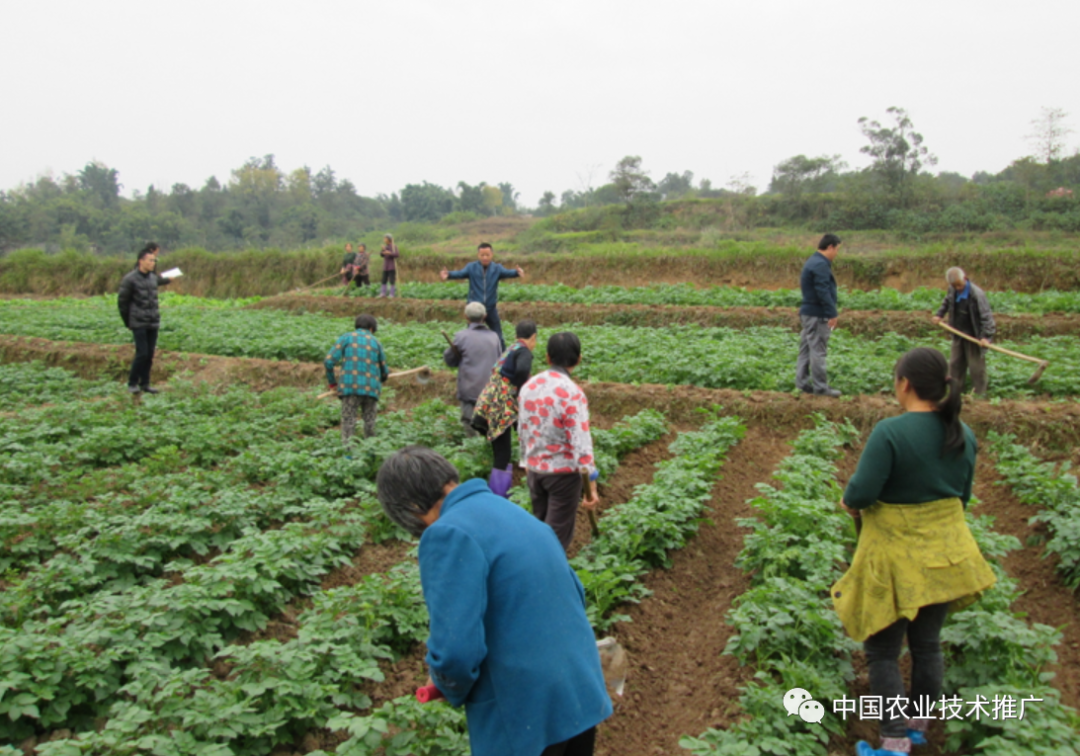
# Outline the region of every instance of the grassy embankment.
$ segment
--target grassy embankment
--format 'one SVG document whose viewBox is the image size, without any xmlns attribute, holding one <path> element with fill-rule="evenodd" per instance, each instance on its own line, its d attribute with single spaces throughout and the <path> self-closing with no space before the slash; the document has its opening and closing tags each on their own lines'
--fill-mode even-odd
<svg viewBox="0 0 1080 756">
<path fill-rule="evenodd" d="M 404 223 L 393 229 L 402 252 L 399 277 L 407 282 L 435 282 L 442 267 L 456 268 L 472 259 L 476 244 L 483 239 L 496 245 L 497 259 L 505 265 L 522 265 L 533 283 L 562 283 L 572 286 L 665 283 L 723 284 L 761 288 L 793 287 L 806 255 L 814 248 L 819 233 L 796 229 L 723 230 L 715 206 L 674 203 L 654 229 L 628 229 L 593 219 L 586 210 L 535 221 L 527 218 L 499 218 L 452 225 Z M 1080 289 L 1076 236 L 1058 233 L 1018 233 L 938 235 L 916 244 L 885 232 L 850 232 L 840 231 L 845 241 L 834 269 L 842 286 L 863 289 L 887 287 L 908 291 L 918 286 L 942 286 L 944 269 L 954 264 L 963 267 L 986 289 L 1027 291 Z M 161 267 L 180 267 L 186 272 L 177 289 L 189 294 L 218 297 L 266 296 L 291 291 L 334 276 L 343 252 L 343 242 L 315 248 L 211 253 L 198 249 L 165 250 Z M 38 250 L 22 250 L 0 258 L 0 293 L 19 295 L 99 294 L 115 291 L 118 281 L 133 264 L 133 259 L 66 252 L 50 256 Z M 376 279 L 382 267 L 376 255 L 371 271 Z M 378 239 L 364 239 L 373 251 L 378 249 Z"/>
</svg>

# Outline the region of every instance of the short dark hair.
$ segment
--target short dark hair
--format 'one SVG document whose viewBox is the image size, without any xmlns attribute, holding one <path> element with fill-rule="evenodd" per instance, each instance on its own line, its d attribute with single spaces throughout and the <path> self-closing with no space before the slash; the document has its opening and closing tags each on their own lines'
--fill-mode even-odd
<svg viewBox="0 0 1080 756">
<path fill-rule="evenodd" d="M 831 233 L 827 233 L 820 239 L 817 249 L 820 250 L 824 250 L 830 247 L 834 246 L 838 247 L 841 243 L 841 239 L 836 235 Z"/>
<path fill-rule="evenodd" d="M 357 249 L 366 249 L 366 244 L 361 242 L 357 244 Z"/>
<path fill-rule="evenodd" d="M 373 334 L 377 331 L 377 319 L 373 316 L 367 313 L 358 315 L 355 319 L 354 324 L 355 329 L 364 329 L 369 331 Z"/>
<path fill-rule="evenodd" d="M 548 339 L 547 348 L 547 355 L 552 366 L 568 369 L 574 367 L 579 363 L 581 354 L 581 341 L 574 332 L 561 332 L 553 335 Z"/>
<path fill-rule="evenodd" d="M 535 321 L 530 319 L 526 319 L 516 323 L 515 334 L 517 339 L 528 339 L 537 333 L 537 325 Z"/>
<path fill-rule="evenodd" d="M 443 498 L 446 484 L 459 482 L 458 470 L 438 453 L 424 446 L 410 445 L 394 453 L 383 462 L 376 476 L 377 496 L 386 516 L 414 536 L 419 537 L 426 526 L 420 518 L 431 510 L 437 502 Z"/>
<path fill-rule="evenodd" d="M 148 247 L 139 251 L 137 256 L 137 260 L 140 261 L 146 257 L 151 256 L 155 253 L 156 249 L 152 249 Z"/>
<path fill-rule="evenodd" d="M 482 242 L 478 245 L 477 250 L 488 248 L 486 249 L 493 249 L 491 244 L 487 242 Z"/>
</svg>

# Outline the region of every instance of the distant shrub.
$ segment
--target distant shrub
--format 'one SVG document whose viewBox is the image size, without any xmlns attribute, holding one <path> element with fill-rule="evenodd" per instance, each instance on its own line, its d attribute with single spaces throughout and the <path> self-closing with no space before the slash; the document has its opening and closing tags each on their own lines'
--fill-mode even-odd
<svg viewBox="0 0 1080 756">
<path fill-rule="evenodd" d="M 457 211 L 449 214 L 440 219 L 439 225 L 446 226 L 450 226 L 463 223 L 473 222 L 481 219 L 483 216 L 471 211 Z"/>
</svg>

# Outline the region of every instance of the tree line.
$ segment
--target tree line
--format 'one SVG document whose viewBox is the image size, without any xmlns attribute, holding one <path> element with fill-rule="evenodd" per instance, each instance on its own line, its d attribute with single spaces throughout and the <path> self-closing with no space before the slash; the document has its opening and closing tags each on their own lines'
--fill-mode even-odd
<svg viewBox="0 0 1080 756">
<path fill-rule="evenodd" d="M 606 182 L 593 188 L 592 175 L 582 178 L 579 189 L 544 193 L 536 208 L 525 208 L 510 182 L 444 187 L 432 183 L 410 184 L 393 194 L 365 197 L 327 166 L 316 172 L 306 166 L 286 173 L 270 155 L 245 161 L 224 184 L 212 175 L 200 189 L 176 183 L 168 191 L 153 186 L 124 198 L 118 170 L 96 162 L 58 179 L 48 175 L 0 194 L 0 251 L 35 246 L 116 252 L 129 251 L 152 238 L 168 247 L 195 246 L 211 250 L 272 247 L 294 248 L 363 235 L 403 223 L 451 223 L 498 215 L 529 214 L 551 216 L 583 208 L 621 206 L 620 214 L 604 213 L 625 227 L 648 227 L 664 219 L 662 203 L 673 200 L 723 200 L 729 205 L 732 226 L 807 226 L 833 229 L 890 229 L 918 234 L 939 231 L 989 231 L 1024 228 L 1080 232 L 1080 150 L 1067 155 L 1067 113 L 1047 108 L 1033 121 L 1032 154 L 1016 160 L 999 173 L 978 172 L 970 177 L 928 170 L 938 162 L 905 110 L 889 107 L 885 121 L 859 119 L 869 167 L 850 170 L 839 155 L 793 156 L 776 164 L 768 188 L 760 194 L 746 174 L 731 177 L 724 187 L 715 187 L 708 178 L 694 182 L 694 172 L 670 173 L 654 182 L 639 156 L 624 156 L 608 174 Z"/>
</svg>

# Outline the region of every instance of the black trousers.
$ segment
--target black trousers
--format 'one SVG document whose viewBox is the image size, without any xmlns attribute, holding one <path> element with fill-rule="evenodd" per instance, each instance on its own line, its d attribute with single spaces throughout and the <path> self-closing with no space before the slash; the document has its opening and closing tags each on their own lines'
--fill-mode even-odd
<svg viewBox="0 0 1080 756">
<path fill-rule="evenodd" d="M 498 335 L 500 344 L 500 350 L 505 350 L 505 343 L 499 314 L 496 307 L 491 307 L 487 309 L 487 314 L 484 321 L 487 326 Z"/>
<path fill-rule="evenodd" d="M 158 332 L 158 328 L 139 328 L 133 330 L 136 351 L 130 371 L 128 383 L 129 387 L 137 387 L 145 388 L 150 386 L 150 377 L 154 351 L 156 347 Z"/>
<path fill-rule="evenodd" d="M 382 280 L 381 278 L 382 285 L 396 285 L 396 270 L 389 270 L 391 271 L 384 270 L 382 274 Z"/>
<path fill-rule="evenodd" d="M 566 741 L 548 746 L 540 756 L 591 756 L 594 752 L 596 733 L 595 726 Z"/>
<path fill-rule="evenodd" d="M 910 691 L 906 697 L 913 702 L 923 698 L 934 702 L 940 697 L 944 668 L 940 634 L 948 612 L 949 603 L 922 606 L 914 620 L 902 619 L 866 639 L 863 645 L 868 664 L 870 694 L 884 698 L 905 697 L 905 688 L 898 661 L 905 635 L 912 658 Z M 907 724 L 905 719 L 895 716 L 896 711 L 886 711 L 883 705 L 883 717 L 878 730 L 882 738 L 903 738 L 906 734 Z M 914 712 L 909 710 L 909 718 L 915 718 Z"/>
<path fill-rule="evenodd" d="M 576 515 L 581 499 L 583 487 L 582 477 L 578 472 L 568 473 L 538 473 L 532 470 L 527 470 L 527 480 L 533 513 L 537 518 L 551 526 L 564 549 L 568 549 L 574 534 Z"/>
<path fill-rule="evenodd" d="M 506 428 L 508 429 L 491 441 L 493 453 L 493 469 L 504 470 L 511 464 L 512 449 L 511 440 L 512 428 Z"/>
</svg>

